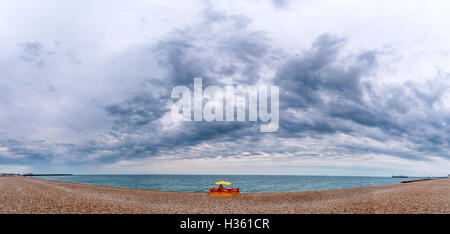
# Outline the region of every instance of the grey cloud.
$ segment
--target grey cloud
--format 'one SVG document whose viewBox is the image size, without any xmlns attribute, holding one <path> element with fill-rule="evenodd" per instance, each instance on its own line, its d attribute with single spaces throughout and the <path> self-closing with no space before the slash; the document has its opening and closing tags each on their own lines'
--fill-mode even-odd
<svg viewBox="0 0 450 234">
<path fill-rule="evenodd" d="M 319 132 L 334 132 L 340 129 L 334 121 L 332 125 L 329 119 L 323 119 L 338 117 L 345 118 L 345 112 L 356 120 L 362 123 L 369 113 L 360 112 L 362 115 L 357 116 L 355 106 L 361 105 L 361 98 L 363 86 L 361 79 L 372 70 L 374 69 L 376 63 L 375 52 L 365 51 L 355 57 L 348 66 L 343 66 L 342 61 L 338 61 L 337 57 L 342 47 L 345 40 L 341 38 L 334 37 L 330 35 L 322 35 L 313 43 L 312 48 L 299 57 L 291 59 L 283 66 L 279 69 L 274 80 L 274 84 L 279 85 L 282 92 L 280 98 L 282 112 L 280 121 L 287 131 L 294 131 L 305 130 L 309 127 L 301 123 L 298 118 L 292 116 L 289 110 L 306 111 L 311 108 L 317 110 L 316 117 L 310 125 L 311 130 L 315 130 Z M 337 108 L 334 112 L 331 108 Z M 354 110 L 348 111 L 349 107 Z M 328 114 L 326 110 L 330 109 Z M 324 101 L 327 99 L 332 101 Z"/>
<path fill-rule="evenodd" d="M 333 89 L 333 80 L 335 74 L 331 66 L 337 55 L 340 47 L 342 43 L 342 39 L 336 38 L 328 35 L 324 35 L 317 39 L 310 51 L 308 51 L 304 56 L 290 60 L 278 71 L 273 83 L 279 86 L 284 92 L 282 98 L 286 100 L 281 103 L 292 107 L 306 107 L 312 105 L 321 104 L 321 99 L 319 93 L 321 91 L 329 88 Z"/>
<path fill-rule="evenodd" d="M 312 47 L 301 56 L 291 59 L 278 70 L 274 83 L 280 86 L 281 93 L 280 99 L 281 105 L 280 116 L 281 134 L 288 136 L 295 134 L 302 136 L 314 134 L 329 134 L 338 132 L 382 140 L 406 140 L 415 144 L 410 150 L 418 152 L 426 152 L 441 156 L 448 157 L 445 152 L 448 147 L 449 136 L 445 132 L 447 125 L 442 125 L 444 116 L 431 107 L 435 103 L 441 100 L 443 93 L 448 90 L 448 86 L 442 86 L 442 81 L 437 81 L 426 86 L 409 82 L 402 86 L 394 86 L 385 91 L 390 94 L 389 98 L 376 92 L 372 87 L 369 79 L 362 79 L 377 71 L 377 51 L 364 51 L 342 61 L 338 56 L 346 40 L 328 35 L 322 35 L 313 43 Z M 385 134 L 383 139 L 364 134 L 361 128 L 378 128 Z M 391 152 L 390 154 L 412 159 L 418 159 L 424 157 L 408 153 Z M 366 150 L 376 153 L 388 153 L 384 151 L 367 148 Z M 363 93 L 370 99 L 363 100 Z"/>
<path fill-rule="evenodd" d="M 289 3 L 292 0 L 271 0 L 273 5 L 277 7 L 286 7 Z"/>
<path fill-rule="evenodd" d="M 377 63 L 377 51 L 363 51 L 343 59 L 338 56 L 345 45 L 345 39 L 325 34 L 317 38 L 309 50 L 298 56 L 289 58 L 279 67 L 272 83 L 280 86 L 281 93 L 280 130 L 276 133 L 271 134 L 279 139 L 296 137 L 301 138 L 308 136 L 320 138 L 325 135 L 339 132 L 355 136 L 372 138 L 379 141 L 390 139 L 412 141 L 415 146 L 409 149 L 418 153 L 391 151 L 370 147 L 342 145 L 343 152 L 388 154 L 416 160 L 424 160 L 422 152 L 431 152 L 446 157 L 435 145 L 448 144 L 445 137 L 436 136 L 432 131 L 425 137 L 417 137 L 418 132 L 429 128 L 434 123 L 425 123 L 417 127 L 408 126 L 415 123 L 414 116 L 402 115 L 400 120 L 390 109 L 394 108 L 396 112 L 410 108 L 411 101 L 395 103 L 395 97 L 399 98 L 406 93 L 418 102 L 430 103 L 439 100 L 439 95 L 430 96 L 430 92 L 418 91 L 416 85 L 410 83 L 409 90 L 403 87 L 391 87 L 393 97 L 384 101 L 371 89 L 370 80 L 362 79 L 376 71 Z M 189 147 L 205 143 L 213 144 L 239 142 L 243 138 L 252 139 L 246 143 L 259 142 L 268 135 L 260 135 L 254 123 L 183 122 L 179 130 L 168 131 L 163 129 L 158 122 L 163 114 L 169 110 L 160 107 L 170 98 L 166 95 L 149 98 L 143 93 L 122 103 L 109 106 L 105 109 L 109 114 L 117 118 L 114 136 L 120 137 L 125 133 L 132 134 L 117 147 L 118 157 L 146 157 L 168 151 L 178 151 L 185 147 Z M 222 51 L 231 56 L 233 61 L 241 61 L 250 64 L 256 63 L 254 74 L 260 70 L 258 63 L 271 63 L 265 57 L 271 49 L 263 37 L 256 37 L 242 44 L 232 42 L 233 47 L 207 48 L 200 48 L 189 34 L 182 33 L 185 40 L 178 39 L 159 43 L 156 52 L 166 56 L 161 56 L 160 65 L 167 69 L 168 78 L 154 84 L 167 94 L 174 85 L 192 85 L 192 78 L 203 73 L 218 77 L 228 74 L 235 74 L 236 65 L 215 66 L 221 62 L 213 60 L 205 60 L 197 56 L 196 51 L 212 50 L 216 53 Z M 362 128 L 381 129 L 383 136 L 366 135 Z M 282 148 L 264 148 L 263 151 L 271 153 L 288 152 L 296 149 Z M 206 78 L 204 83 L 220 85 L 222 81 Z M 363 94 L 367 94 L 375 105 L 363 100 Z M 292 114 L 291 110 L 303 113 L 301 118 Z M 238 152 L 230 149 L 228 156 Z M 241 150 L 245 150 L 248 146 L 241 146 Z M 235 82 L 247 83 L 236 79 Z"/>
<path fill-rule="evenodd" d="M 23 50 L 26 55 L 34 57 L 38 57 L 41 54 L 42 50 L 43 47 L 41 43 L 37 42 L 25 42 L 25 43 L 18 44 Z"/>
<path fill-rule="evenodd" d="M 121 103 L 113 104 L 105 107 L 105 111 L 110 115 L 117 118 L 116 123 L 120 124 L 124 124 L 138 126 L 145 125 L 151 122 L 160 118 L 165 112 L 169 111 L 166 101 L 150 94 L 145 93 L 141 95 L 137 95 L 132 98 Z"/>
<path fill-rule="evenodd" d="M 178 85 L 185 85 L 192 88 L 194 77 L 203 77 L 203 86 L 214 85 L 223 85 L 221 78 L 231 74 L 239 74 L 244 78 L 236 82 L 255 83 L 259 78 L 257 73 L 266 60 L 265 56 L 270 53 L 271 49 L 264 36 L 256 32 L 248 32 L 245 26 L 245 21 L 242 17 L 224 15 L 219 12 L 209 11 L 205 18 L 214 20 L 200 24 L 201 29 L 193 28 L 186 30 L 179 30 L 166 39 L 159 42 L 149 52 L 159 58 L 159 66 L 165 69 L 165 76 L 158 81 L 151 80 L 147 83 L 151 88 L 137 94 L 123 102 L 106 106 L 105 111 L 116 120 L 110 135 L 118 139 L 122 137 L 124 133 L 128 133 L 128 138 L 120 144 L 119 149 L 122 155 L 127 151 L 126 155 L 133 157 L 142 157 L 154 154 L 161 151 L 186 146 L 192 146 L 204 142 L 219 140 L 234 141 L 244 136 L 254 135 L 258 126 L 254 123 L 216 122 L 183 122 L 179 130 L 165 131 L 160 122 L 162 116 L 169 111 L 168 105 L 171 89 Z M 209 28 L 210 24 L 214 24 L 218 27 L 228 31 L 227 35 L 219 38 L 203 28 Z M 203 43 L 209 40 L 217 41 L 217 44 Z M 151 92 L 158 89 L 158 93 Z M 149 139 L 143 143 L 142 139 Z"/>
<path fill-rule="evenodd" d="M 27 42 L 19 44 L 19 47 L 23 49 L 23 54 L 18 57 L 24 62 L 32 64 L 36 66 L 37 68 L 42 69 L 44 66 L 44 62 L 42 58 L 41 59 L 41 54 L 43 49 L 43 45 L 41 43 L 37 42 Z"/>
</svg>

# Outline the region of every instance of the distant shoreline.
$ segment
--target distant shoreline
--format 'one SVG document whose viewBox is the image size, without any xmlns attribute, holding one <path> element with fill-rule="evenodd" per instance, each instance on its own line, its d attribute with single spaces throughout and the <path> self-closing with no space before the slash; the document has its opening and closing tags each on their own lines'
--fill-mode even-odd
<svg viewBox="0 0 450 234">
<path fill-rule="evenodd" d="M 24 174 L 21 176 L 28 176 L 26 177 L 33 176 L 73 176 L 73 174 Z"/>
<path fill-rule="evenodd" d="M 150 189 L 132 188 L 128 187 L 112 186 L 97 184 L 91 184 L 76 182 L 65 181 L 48 179 L 40 178 L 34 178 L 32 179 L 47 180 L 59 182 L 75 184 L 80 185 L 86 185 L 104 187 L 124 189 L 140 190 L 147 191 L 173 192 L 178 193 L 178 192 L 183 193 L 210 193 L 207 191 L 203 192 L 181 191 Z M 384 184 L 380 185 L 364 186 L 345 188 L 329 189 L 316 190 L 312 190 L 283 192 L 253 192 L 241 193 L 242 194 L 273 194 L 294 193 L 300 192 L 319 191 L 328 191 L 344 189 L 361 188 L 368 188 L 380 186 L 393 185 L 398 185 L 396 184 Z M 418 182 L 434 180 L 443 179 L 447 179 L 447 177 L 440 177 L 438 178 L 427 178 L 423 179 L 409 180 L 401 181 L 399 184 Z M 58 176 L 73 176 L 73 174 L 62 174 L 60 175 L 55 175 Z M 48 176 L 54 176 L 52 175 L 38 175 L 43 177 Z"/>
<path fill-rule="evenodd" d="M 450 179 L 442 179 L 419 181 L 412 183 L 315 191 L 271 193 L 252 193 L 242 194 L 238 197 L 211 197 L 205 192 L 175 192 L 132 189 L 73 183 L 18 176 L 0 177 L 0 213 L 445 213 L 450 214 Z"/>
<path fill-rule="evenodd" d="M 215 181 L 224 180 L 233 182 L 232 187 L 239 187 L 242 193 L 275 193 L 284 192 L 317 191 L 335 189 L 352 188 L 403 183 L 407 181 L 426 179 L 432 179 L 421 177 L 413 177 L 402 179 L 387 177 L 371 177 L 355 176 L 351 177 L 331 176 L 290 176 L 285 178 L 274 176 L 243 176 L 225 175 L 221 176 L 209 175 L 188 175 L 184 176 L 174 175 L 75 175 L 71 176 L 34 176 L 38 178 L 75 183 L 107 186 L 123 188 L 130 188 L 144 190 L 175 191 L 184 192 L 207 192 Z"/>
</svg>

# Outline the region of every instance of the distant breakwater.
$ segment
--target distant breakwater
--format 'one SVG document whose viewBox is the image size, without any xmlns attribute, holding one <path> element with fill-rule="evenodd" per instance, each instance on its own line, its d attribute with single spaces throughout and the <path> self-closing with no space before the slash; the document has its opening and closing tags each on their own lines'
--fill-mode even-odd
<svg viewBox="0 0 450 234">
<path fill-rule="evenodd" d="M 73 174 L 34 174 L 30 173 L 32 174 L 23 174 L 23 176 L 73 176 Z"/>
</svg>

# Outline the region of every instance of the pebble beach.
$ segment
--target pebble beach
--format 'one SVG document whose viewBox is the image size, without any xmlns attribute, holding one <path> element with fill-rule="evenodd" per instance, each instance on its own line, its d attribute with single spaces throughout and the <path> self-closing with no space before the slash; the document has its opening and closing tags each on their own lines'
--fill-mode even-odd
<svg viewBox="0 0 450 234">
<path fill-rule="evenodd" d="M 421 181 L 411 183 L 329 190 L 280 193 L 264 193 L 242 194 L 236 197 L 212 197 L 207 193 L 173 192 L 120 188 L 64 182 L 18 176 L 0 176 L 0 213 L 29 214 L 93 214 L 98 213 L 109 214 L 132 213 L 155 213 L 159 214 L 188 213 L 248 213 L 252 214 L 263 213 L 339 213 L 362 214 L 397 214 L 412 213 L 418 214 L 427 213 L 450 214 L 450 178 Z"/>
</svg>

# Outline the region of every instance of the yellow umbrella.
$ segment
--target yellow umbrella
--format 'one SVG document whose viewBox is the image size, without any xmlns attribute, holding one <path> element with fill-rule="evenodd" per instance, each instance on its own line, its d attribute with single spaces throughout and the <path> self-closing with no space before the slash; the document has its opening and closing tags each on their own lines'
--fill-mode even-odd
<svg viewBox="0 0 450 234">
<path fill-rule="evenodd" d="M 232 183 L 224 181 L 220 181 L 215 183 L 216 184 L 229 185 L 233 184 Z"/>
</svg>

